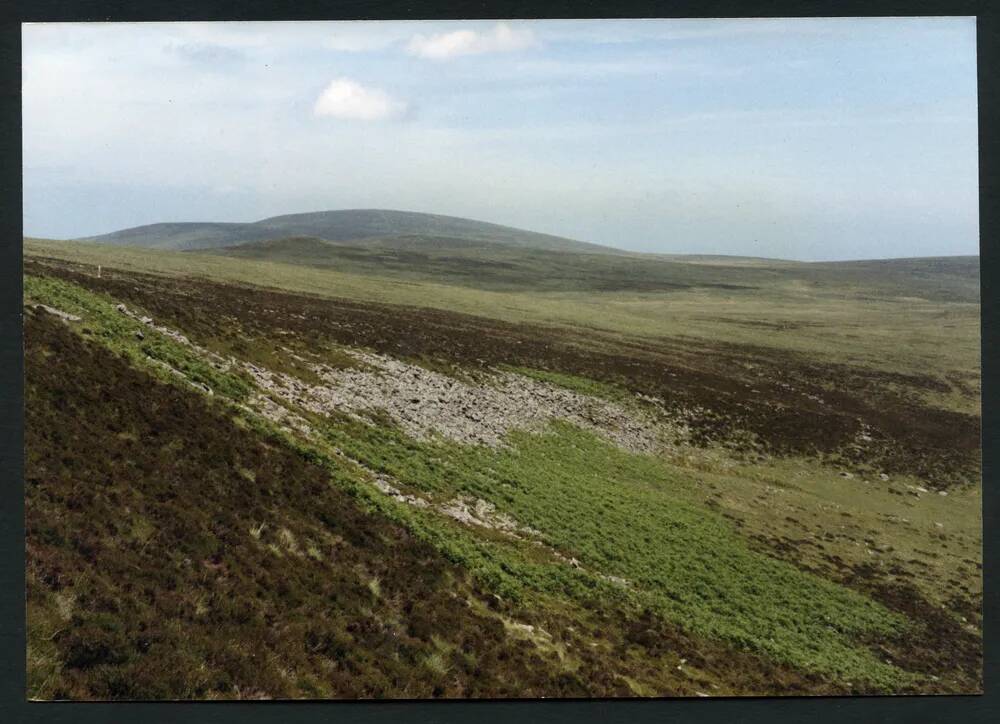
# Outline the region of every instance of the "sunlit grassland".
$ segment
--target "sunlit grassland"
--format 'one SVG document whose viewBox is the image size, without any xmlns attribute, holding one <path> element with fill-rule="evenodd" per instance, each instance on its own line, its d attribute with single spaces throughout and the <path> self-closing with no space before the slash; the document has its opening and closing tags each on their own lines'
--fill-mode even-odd
<svg viewBox="0 0 1000 724">
<path fill-rule="evenodd" d="M 30 239 L 25 241 L 25 253 L 30 256 L 46 256 L 92 265 L 166 275 L 203 277 L 226 282 L 262 286 L 322 296 L 446 309 L 513 322 L 528 322 L 574 327 L 592 333 L 595 343 L 613 344 L 616 337 L 679 337 L 744 345 L 759 345 L 807 354 L 819 360 L 856 364 L 884 370 L 941 376 L 955 375 L 977 389 L 980 360 L 978 303 L 929 301 L 908 296 L 872 296 L 879 283 L 878 275 L 866 274 L 853 284 L 836 285 L 777 279 L 773 285 L 745 290 L 698 288 L 665 292 L 498 292 L 459 286 L 344 273 L 339 271 L 216 256 Z M 929 392 L 929 401 L 948 407 L 970 408 L 961 396 Z"/>
</svg>

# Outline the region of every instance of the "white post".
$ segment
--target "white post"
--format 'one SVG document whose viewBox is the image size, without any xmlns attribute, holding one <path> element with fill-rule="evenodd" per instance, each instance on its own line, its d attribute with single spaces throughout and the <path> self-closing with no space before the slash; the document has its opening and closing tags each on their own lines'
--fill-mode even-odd
<svg viewBox="0 0 1000 724">
<path fill-rule="evenodd" d="M 98 265 L 98 270 L 97 277 L 100 278 L 101 278 L 101 265 Z"/>
</svg>

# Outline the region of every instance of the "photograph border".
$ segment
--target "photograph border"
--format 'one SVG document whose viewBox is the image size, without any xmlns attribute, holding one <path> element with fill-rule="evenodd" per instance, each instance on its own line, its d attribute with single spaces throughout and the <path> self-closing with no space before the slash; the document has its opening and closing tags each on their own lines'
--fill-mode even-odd
<svg viewBox="0 0 1000 724">
<path fill-rule="evenodd" d="M 293 5 L 274 1 L 152 0 L 131 5 L 103 0 L 20 0 L 0 10 L 0 93 L 4 133 L 0 135 L 2 157 L 0 275 L 0 473 L 4 494 L 0 521 L 0 722 L 206 721 L 223 722 L 307 722 L 334 717 L 338 722 L 465 721 L 634 722 L 673 720 L 719 722 L 866 721 L 881 722 L 944 721 L 980 722 L 1000 720 L 998 701 L 997 562 L 998 491 L 995 487 L 1000 435 L 997 424 L 1000 395 L 996 384 L 998 333 L 997 279 L 1000 274 L 1000 245 L 981 241 L 998 238 L 1000 207 L 998 69 L 1000 65 L 1000 12 L 983 2 L 854 1 L 658 2 L 635 0 L 613 3 L 552 1 L 525 2 L 416 0 L 401 2 L 298 2 Z M 23 423 L 21 121 L 21 23 L 50 21 L 309 20 L 380 19 L 649 18 L 908 16 L 976 15 L 978 44 L 983 470 L 984 694 L 978 696 L 726 698 L 708 699 L 383 701 L 35 703 L 25 700 L 24 445 Z"/>
</svg>

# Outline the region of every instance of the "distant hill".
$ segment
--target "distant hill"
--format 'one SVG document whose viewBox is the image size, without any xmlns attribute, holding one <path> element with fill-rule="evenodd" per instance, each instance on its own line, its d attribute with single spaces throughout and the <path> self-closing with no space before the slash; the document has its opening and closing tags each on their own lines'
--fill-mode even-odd
<svg viewBox="0 0 1000 724">
<path fill-rule="evenodd" d="M 917 297 L 956 301 L 979 301 L 979 257 L 956 257 L 815 263 L 730 257 L 654 255 L 624 252 L 599 254 L 566 250 L 554 251 L 459 238 L 413 234 L 344 241 L 330 241 L 308 236 L 261 240 L 223 248 L 195 250 L 188 252 L 287 264 L 391 278 L 433 282 L 500 291 L 608 291 L 663 292 L 694 288 L 725 290 L 775 289 L 803 284 L 815 290 L 853 288 L 855 295 Z"/>
<path fill-rule="evenodd" d="M 838 268 L 886 274 L 902 274 L 924 276 L 952 275 L 964 277 L 971 280 L 977 280 L 980 272 L 980 256 L 962 255 L 960 256 L 914 257 L 824 262 L 815 262 L 811 265 L 817 268 Z"/>
<path fill-rule="evenodd" d="M 508 290 L 564 291 L 582 289 L 651 291 L 676 290 L 699 285 L 733 287 L 745 286 L 741 274 L 736 269 L 721 283 L 717 271 L 630 252 L 597 254 L 573 249 L 552 250 L 455 237 L 408 234 L 347 241 L 330 241 L 308 236 L 261 240 L 220 248 L 189 250 L 189 253 L 207 254 L 330 269 L 345 272 L 456 284 L 483 289 Z"/>
<path fill-rule="evenodd" d="M 358 242 L 364 240 L 406 237 L 412 242 L 418 239 L 447 239 L 449 243 L 496 244 L 510 247 L 556 251 L 571 251 L 595 253 L 624 253 L 610 247 L 469 219 L 441 215 L 389 210 L 338 210 L 278 216 L 251 223 L 220 223 L 208 222 L 162 223 L 136 227 L 78 240 L 103 244 L 174 250 L 210 249 L 240 245 L 249 242 L 298 237 L 306 237 L 335 242 Z"/>
</svg>

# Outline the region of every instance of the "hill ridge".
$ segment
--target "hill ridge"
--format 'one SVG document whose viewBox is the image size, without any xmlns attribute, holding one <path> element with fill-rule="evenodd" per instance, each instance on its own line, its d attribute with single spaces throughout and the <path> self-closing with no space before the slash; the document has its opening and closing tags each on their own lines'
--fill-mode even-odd
<svg viewBox="0 0 1000 724">
<path fill-rule="evenodd" d="M 610 254 L 627 252 L 610 247 L 494 223 L 447 215 L 385 209 L 342 209 L 279 215 L 252 222 L 159 222 L 77 239 L 86 242 L 160 249 L 184 250 L 222 248 L 275 238 L 312 237 L 328 241 L 342 242 L 394 236 L 424 236 L 447 237 L 492 243 L 518 248 Z"/>
</svg>

